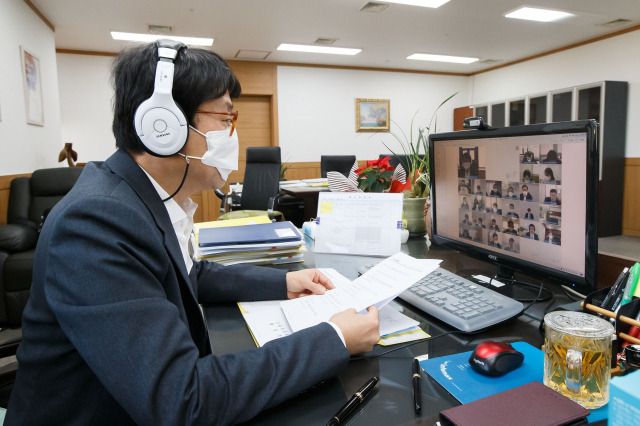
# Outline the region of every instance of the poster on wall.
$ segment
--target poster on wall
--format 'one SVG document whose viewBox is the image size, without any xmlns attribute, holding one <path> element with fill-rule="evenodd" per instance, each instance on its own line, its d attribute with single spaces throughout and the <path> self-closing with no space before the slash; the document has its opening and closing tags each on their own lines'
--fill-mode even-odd
<svg viewBox="0 0 640 426">
<path fill-rule="evenodd" d="M 27 123 L 40 126 L 44 126 L 43 106 L 41 82 L 41 76 L 40 63 L 39 59 L 21 46 L 20 46 L 23 75 L 23 84 L 24 88 Z"/>
</svg>

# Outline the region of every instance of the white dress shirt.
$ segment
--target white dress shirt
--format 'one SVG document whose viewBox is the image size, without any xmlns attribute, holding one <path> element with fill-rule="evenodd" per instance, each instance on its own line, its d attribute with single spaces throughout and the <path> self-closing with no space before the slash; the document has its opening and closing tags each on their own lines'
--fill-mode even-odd
<svg viewBox="0 0 640 426">
<path fill-rule="evenodd" d="M 190 238 L 193 228 L 193 216 L 198 205 L 189 198 L 181 206 L 172 198 L 164 202 L 178 240 L 183 258 L 185 262 L 187 272 L 189 274 L 193 265 L 193 261 L 189 253 L 189 246 Z M 161 199 L 165 199 L 170 195 L 141 167 L 156 190 Z M 346 342 L 343 334 L 341 330 L 334 322 L 327 321 L 334 329 L 346 348 Z"/>
</svg>

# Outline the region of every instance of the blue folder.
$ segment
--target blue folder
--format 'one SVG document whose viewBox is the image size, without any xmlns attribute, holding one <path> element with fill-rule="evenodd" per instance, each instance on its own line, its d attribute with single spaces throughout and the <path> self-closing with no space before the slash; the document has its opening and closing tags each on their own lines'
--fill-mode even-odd
<svg viewBox="0 0 640 426">
<path fill-rule="evenodd" d="M 276 222 L 228 227 L 204 228 L 199 231 L 198 242 L 200 247 L 212 247 L 233 245 L 254 244 L 276 243 L 298 241 L 302 241 L 302 235 L 296 227 L 289 221 Z"/>
<path fill-rule="evenodd" d="M 464 404 L 482 398 L 522 385 L 535 381 L 543 382 L 543 371 L 544 355 L 542 351 L 525 342 L 516 342 L 511 345 L 524 355 L 524 362 L 520 367 L 500 377 L 492 377 L 483 375 L 472 369 L 468 361 L 472 351 L 457 354 L 424 360 L 420 362 L 421 367 L 459 401 Z"/>
</svg>

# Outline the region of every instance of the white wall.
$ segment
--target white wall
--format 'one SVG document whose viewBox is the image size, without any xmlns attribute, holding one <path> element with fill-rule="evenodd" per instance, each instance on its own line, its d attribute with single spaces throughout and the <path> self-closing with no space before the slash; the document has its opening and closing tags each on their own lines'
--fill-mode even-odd
<svg viewBox="0 0 640 426">
<path fill-rule="evenodd" d="M 626 157 L 640 157 L 640 128 L 631 120 L 640 113 L 640 57 L 634 54 L 634 48 L 640 45 L 640 30 L 545 57 L 468 78 L 453 76 L 286 66 L 278 66 L 279 137 L 284 161 L 318 161 L 321 154 L 355 154 L 359 160 L 373 159 L 386 151 L 381 141 L 393 143 L 391 134 L 355 133 L 355 98 L 378 98 L 391 100 L 391 119 L 399 125 L 392 124 L 392 130 L 407 130 L 414 113 L 419 110 L 415 123 L 424 126 L 439 103 L 454 92 L 460 92 L 438 114 L 439 131 L 452 130 L 452 111 L 456 107 L 500 100 L 605 80 L 629 81 L 629 106 Z M 79 155 L 79 161 L 104 160 L 113 152 L 115 143 L 111 130 L 111 88 L 109 82 L 110 58 L 80 55 L 57 54 L 63 140 L 72 141 Z M 5 96 L 0 92 L 3 120 L 7 115 Z M 16 109 L 24 123 L 22 90 L 20 85 L 20 109 Z M 26 150 L 17 149 L 21 159 Z M 40 128 L 22 125 L 32 131 Z M 29 171 L 31 167 L 21 166 L 22 171 Z M 10 1 L 22 5 L 18 0 Z"/>
<path fill-rule="evenodd" d="M 306 161 L 319 161 L 321 155 L 356 155 L 358 160 L 377 159 L 379 154 L 389 152 L 383 145 L 383 141 L 395 152 L 402 153 L 401 148 L 390 133 L 364 133 L 355 131 L 355 98 L 390 99 L 391 132 L 399 134 L 401 130 L 408 134 L 412 117 L 418 112 L 414 124 L 414 129 L 425 126 L 440 103 L 455 92 L 459 93 L 441 108 L 438 114 L 438 131 L 449 131 L 453 130 L 453 108 L 470 104 L 468 78 L 464 77 L 388 72 L 283 66 L 278 66 L 278 100 L 279 140 L 283 161 L 301 162 Z"/>
<path fill-rule="evenodd" d="M 58 95 L 58 81 L 54 37 L 52 30 L 21 0 L 1 0 L 0 5 L 0 59 L 0 111 L 2 120 L 0 126 L 0 175 L 29 173 L 36 169 L 58 166 L 57 158 L 62 146 L 60 135 L 60 101 Z M 39 59 L 43 104 L 44 126 L 27 125 L 20 47 L 22 46 Z"/>
<path fill-rule="evenodd" d="M 640 116 L 640 57 L 637 53 L 640 48 L 640 30 L 629 33 L 515 65 L 474 76 L 473 83 L 472 103 L 478 104 L 515 98 L 543 92 L 607 80 L 627 81 L 629 85 L 626 157 L 640 157 L 640 126 L 635 125 L 635 118 Z"/>
<path fill-rule="evenodd" d="M 112 106 L 113 91 L 110 82 L 110 71 L 113 57 L 79 55 L 73 54 L 58 54 L 58 66 L 62 127 L 62 141 L 67 142 L 72 142 L 74 150 L 78 153 L 78 162 L 97 161 L 105 160 L 116 150 L 114 137 L 111 128 L 113 115 Z"/>
</svg>

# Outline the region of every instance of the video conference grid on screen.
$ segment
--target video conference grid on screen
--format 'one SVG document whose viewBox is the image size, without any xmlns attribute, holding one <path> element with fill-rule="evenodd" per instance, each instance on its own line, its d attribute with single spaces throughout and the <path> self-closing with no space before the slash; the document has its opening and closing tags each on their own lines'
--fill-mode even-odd
<svg viewBox="0 0 640 426">
<path fill-rule="evenodd" d="M 566 272 L 584 276 L 585 224 L 586 134 L 567 134 L 450 141 L 438 141 L 435 146 L 434 157 L 436 196 L 437 233 L 445 237 L 496 251 Z"/>
</svg>

